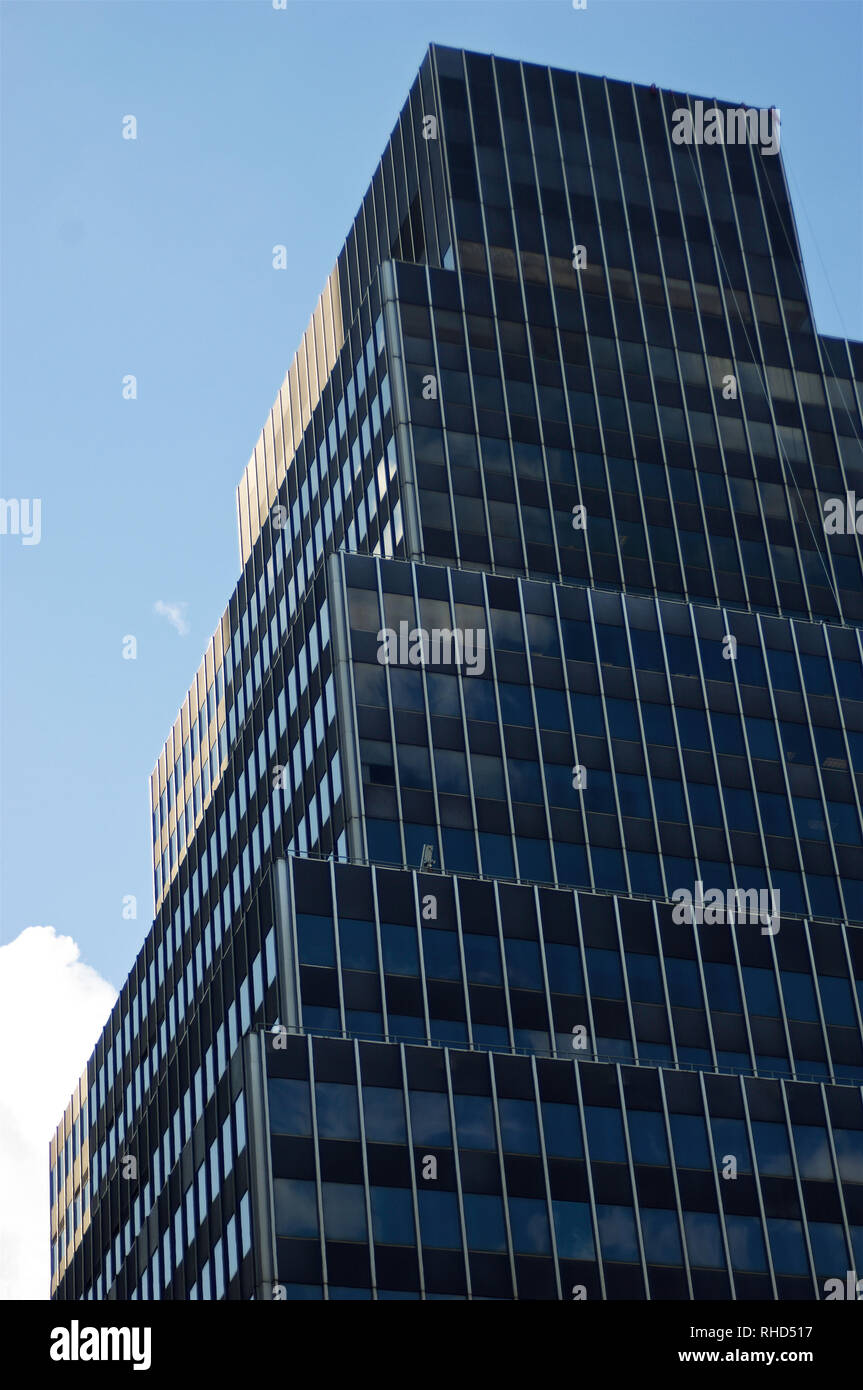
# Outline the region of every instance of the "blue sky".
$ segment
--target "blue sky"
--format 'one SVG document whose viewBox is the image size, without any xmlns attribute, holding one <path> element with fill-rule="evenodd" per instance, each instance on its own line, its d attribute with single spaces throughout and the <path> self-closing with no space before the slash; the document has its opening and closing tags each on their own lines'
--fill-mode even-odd
<svg viewBox="0 0 863 1390">
<path fill-rule="evenodd" d="M 577 12 L 568 0 L 466 3 L 292 3 L 278 12 L 268 0 L 5 1 L 4 14 L 2 496 L 42 498 L 42 540 L 37 546 L 2 536 L 2 936 L 8 943 L 29 925 L 48 925 L 78 941 L 83 959 L 119 987 L 152 920 L 148 776 L 239 572 L 233 492 L 429 40 L 781 109 L 783 146 L 820 331 L 863 337 L 863 154 L 863 8 L 855 0 L 589 3 Z M 185 636 L 153 610 L 158 602 L 187 604 Z M 123 401 L 120 383 L 127 372 L 138 377 L 138 400 Z M 272 270 L 271 247 L 288 246 L 288 270 Z M 121 139 L 122 118 L 136 116 L 138 140 Z M 138 920 L 121 917 L 126 894 L 138 896 Z M 136 636 L 138 660 L 122 660 L 122 639 Z"/>
</svg>

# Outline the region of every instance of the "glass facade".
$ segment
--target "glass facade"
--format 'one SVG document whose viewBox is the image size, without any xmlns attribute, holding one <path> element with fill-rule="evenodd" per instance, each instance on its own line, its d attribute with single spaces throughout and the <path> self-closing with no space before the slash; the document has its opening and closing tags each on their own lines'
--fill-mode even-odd
<svg viewBox="0 0 863 1390">
<path fill-rule="evenodd" d="M 835 1271 L 858 1267 L 863 1245 L 863 1113 L 859 1096 L 846 1089 L 586 1062 L 577 1064 L 498 1054 L 293 1037 L 277 1052 L 268 1040 L 266 1078 L 277 1298 L 303 1299 L 420 1299 L 810 1299 Z M 718 1176 L 734 1162 L 735 1181 Z"/>
<path fill-rule="evenodd" d="M 433 46 L 429 49 L 236 494 L 242 573 L 151 778 L 155 920 L 50 1148 L 54 1298 L 814 1298 L 863 1262 L 863 831 L 863 571 L 852 497 L 863 494 L 863 346 L 816 334 L 781 159 L 753 145 L 675 145 L 670 129 L 687 96 Z"/>
<path fill-rule="evenodd" d="M 863 1056 L 859 1012 L 863 997 L 863 935 L 854 928 L 781 916 L 773 933 L 745 920 L 704 925 L 676 920 L 671 903 L 473 878 L 291 860 L 280 912 L 275 912 L 283 994 L 279 1018 L 308 1033 L 517 1052 L 569 1059 L 611 1060 L 792 1079 L 863 1085 Z"/>
<path fill-rule="evenodd" d="M 857 631 L 738 612 L 424 566 L 400 566 L 344 556 L 353 686 L 359 742 L 366 842 L 356 852 L 384 862 L 418 864 L 423 844 L 431 843 L 446 869 L 670 897 L 676 887 L 698 880 L 720 887 L 776 891 L 788 912 L 863 922 L 863 859 L 859 807 L 863 736 L 853 728 L 863 714 L 863 668 Z M 488 635 L 488 659 L 482 672 L 453 664 L 379 663 L 377 634 L 404 622 L 409 629 L 475 629 Z"/>
</svg>

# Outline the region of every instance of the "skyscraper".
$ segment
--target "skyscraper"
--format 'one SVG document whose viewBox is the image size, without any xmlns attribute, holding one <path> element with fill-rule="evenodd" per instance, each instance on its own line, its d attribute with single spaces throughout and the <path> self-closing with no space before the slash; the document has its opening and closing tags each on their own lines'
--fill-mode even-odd
<svg viewBox="0 0 863 1390">
<path fill-rule="evenodd" d="M 821 1299 L 863 1263 L 863 589 L 855 491 L 863 498 L 863 346 L 816 334 L 778 146 L 778 114 L 433 46 L 428 53 L 238 488 L 241 576 L 151 778 L 155 920 L 51 1147 L 52 1293 L 56 1298 Z"/>
</svg>

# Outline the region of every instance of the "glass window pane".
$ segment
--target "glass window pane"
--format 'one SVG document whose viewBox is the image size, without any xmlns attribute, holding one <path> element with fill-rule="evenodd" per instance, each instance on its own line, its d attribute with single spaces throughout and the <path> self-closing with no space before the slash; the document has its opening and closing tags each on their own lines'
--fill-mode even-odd
<svg viewBox="0 0 863 1390">
<path fill-rule="evenodd" d="M 375 927 L 372 922 L 350 919 L 339 919 L 339 943 L 342 968 L 377 971 L 378 965 Z"/>
<path fill-rule="evenodd" d="M 307 1136 L 312 1134 L 310 1097 L 308 1082 L 304 1080 L 292 1080 L 269 1077 L 267 1083 L 268 1103 L 271 1132 L 289 1134 L 297 1136 Z"/>
<path fill-rule="evenodd" d="M 848 1255 L 842 1226 L 838 1223 L 815 1222 L 809 1221 L 808 1231 L 816 1272 L 821 1277 L 842 1277 L 847 1268 Z"/>
<path fill-rule="evenodd" d="M 318 1219 L 315 1182 L 276 1178 L 274 1184 L 275 1223 L 277 1236 L 315 1238 L 318 1234 Z"/>
<path fill-rule="evenodd" d="M 683 1215 L 688 1255 L 691 1266 L 706 1268 L 725 1268 L 725 1262 L 718 1216 L 708 1213 L 685 1211 Z"/>
<path fill-rule="evenodd" d="M 509 1200 L 510 1221 L 514 1250 L 519 1253 L 536 1254 L 551 1253 L 551 1247 L 547 1208 L 544 1200 L 537 1198 L 512 1196 Z"/>
<path fill-rule="evenodd" d="M 663 1118 L 659 1113 L 632 1110 L 628 1114 L 628 1126 L 633 1158 L 636 1163 L 653 1164 L 665 1166 L 669 1161 L 668 1149 Z"/>
<path fill-rule="evenodd" d="M 338 1139 L 359 1139 L 359 1122 L 356 1086 L 341 1083 L 317 1082 L 315 1088 L 318 1130 L 321 1138 Z"/>
<path fill-rule="evenodd" d="M 417 975 L 419 971 L 419 957 L 416 927 L 397 924 L 381 923 L 383 962 L 385 972 L 402 975 Z"/>
<path fill-rule="evenodd" d="M 670 1120 L 673 1144 L 677 1162 L 683 1167 L 707 1169 L 711 1167 L 711 1159 L 707 1139 L 707 1132 L 704 1120 L 699 1116 L 672 1114 Z"/>
<path fill-rule="evenodd" d="M 471 982 L 483 984 L 502 984 L 502 973 L 498 938 L 489 936 L 465 933 L 463 938 L 466 966 L 468 978 Z"/>
<path fill-rule="evenodd" d="M 615 998 L 622 998 L 624 993 L 619 953 L 615 951 L 595 948 L 588 948 L 586 953 L 589 979 L 591 991 L 594 995 Z"/>
<path fill-rule="evenodd" d="M 712 1120 L 711 1125 L 716 1165 L 720 1171 L 727 1166 L 728 1159 L 733 1158 L 736 1162 L 738 1173 L 751 1172 L 751 1157 L 745 1123 L 741 1120 L 721 1118 Z"/>
<path fill-rule="evenodd" d="M 585 1113 L 589 1154 L 593 1161 L 626 1162 L 626 1153 L 622 1120 L 619 1111 L 608 1107 L 585 1106 Z"/>
<path fill-rule="evenodd" d="M 638 1261 L 639 1257 L 635 1223 L 633 1211 L 630 1207 L 611 1205 L 597 1205 L 597 1212 L 602 1257 L 607 1260 Z"/>
<path fill-rule="evenodd" d="M 372 1186 L 370 1190 L 372 1213 L 373 1234 L 376 1241 L 390 1244 L 413 1245 L 415 1241 L 415 1231 L 412 1198 L 410 1189 Z"/>
<path fill-rule="evenodd" d="M 802 1275 L 810 1272 L 805 1250 L 801 1223 L 795 1220 L 779 1218 L 768 1218 L 767 1224 L 774 1267 L 777 1273 Z"/>
<path fill-rule="evenodd" d="M 760 1221 L 757 1217 L 734 1215 L 728 1215 L 725 1219 L 732 1265 L 736 1269 L 752 1271 L 766 1271 L 766 1255 Z"/>
<path fill-rule="evenodd" d="M 539 1138 L 535 1106 L 531 1101 L 503 1098 L 498 1101 L 503 1149 L 515 1153 L 539 1153 Z"/>
<path fill-rule="evenodd" d="M 592 1260 L 596 1257 L 588 1204 L 565 1201 L 553 1201 L 553 1208 L 556 1240 L 559 1258 L 564 1259 Z"/>
<path fill-rule="evenodd" d="M 676 1265 L 682 1264 L 682 1253 L 677 1215 L 671 1210 L 640 1208 L 640 1218 L 646 1259 L 649 1264 Z"/>
<path fill-rule="evenodd" d="M 455 1249 L 461 1247 L 461 1240 L 457 1199 L 456 1194 L 444 1191 L 433 1191 L 421 1189 L 418 1193 L 421 1232 L 423 1245 L 433 1248 Z"/>
<path fill-rule="evenodd" d="M 410 1098 L 411 1127 L 414 1144 L 440 1144 L 448 1146 L 452 1144 L 449 1115 L 448 1102 L 446 1095 L 430 1092 L 412 1092 Z"/>
<path fill-rule="evenodd" d="M 583 1148 L 578 1108 L 573 1105 L 544 1101 L 542 1105 L 542 1117 L 546 1148 L 549 1155 L 578 1158 L 583 1157 Z"/>
<path fill-rule="evenodd" d="M 309 914 L 297 914 L 297 930 L 300 964 L 336 966 L 333 924 L 331 918 Z"/>
<path fill-rule="evenodd" d="M 467 1096 L 456 1094 L 454 1098 L 457 1137 L 460 1148 L 496 1150 L 497 1144 L 494 1123 L 493 1108 L 491 1099 L 479 1096 Z"/>
<path fill-rule="evenodd" d="M 458 948 L 458 941 L 454 932 L 423 928 L 422 933 L 423 954 L 426 972 L 429 978 L 449 979 L 457 981 L 461 979 L 461 965 Z"/>
<path fill-rule="evenodd" d="M 578 950 L 576 947 L 553 943 L 546 943 L 546 956 L 551 992 L 569 994 L 584 994 L 583 978 Z"/>
<path fill-rule="evenodd" d="M 848 1182 L 863 1183 L 863 1130 L 834 1129 L 834 1138 L 840 1175 L 843 1181 Z"/>
<path fill-rule="evenodd" d="M 477 1250 L 506 1251 L 506 1242 L 503 1205 L 502 1198 L 496 1195 L 474 1194 L 469 1193 L 464 1196 L 465 1221 L 469 1248 Z"/>
<path fill-rule="evenodd" d="M 833 1180 L 833 1168 L 826 1130 L 820 1126 L 796 1124 L 792 1126 L 798 1165 L 802 1177 L 808 1179 Z"/>
<path fill-rule="evenodd" d="M 329 1182 L 323 1182 L 322 1189 L 325 1235 L 330 1240 L 364 1241 L 367 1235 L 364 1189 L 361 1185 Z"/>
<path fill-rule="evenodd" d="M 777 1123 L 753 1121 L 752 1129 L 756 1152 L 759 1173 L 775 1176 L 792 1176 L 790 1148 L 785 1125 Z"/>
<path fill-rule="evenodd" d="M 404 1098 L 402 1092 L 393 1088 L 363 1086 L 363 1103 L 366 1137 L 368 1142 L 406 1142 L 406 1130 L 404 1106 Z"/>
<path fill-rule="evenodd" d="M 543 988 L 543 982 L 539 948 L 536 942 L 528 940 L 510 938 L 505 941 L 508 980 L 511 986 L 515 987 L 539 990 Z"/>
</svg>

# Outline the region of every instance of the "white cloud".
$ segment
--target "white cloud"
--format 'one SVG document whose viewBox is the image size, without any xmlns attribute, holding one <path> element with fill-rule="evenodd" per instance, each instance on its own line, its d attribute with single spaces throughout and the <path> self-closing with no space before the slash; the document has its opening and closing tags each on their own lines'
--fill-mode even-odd
<svg viewBox="0 0 863 1390">
<path fill-rule="evenodd" d="M 80 961 L 80 948 L 70 936 L 58 936 L 52 926 L 33 926 L 0 949 L 0 1298 L 47 1299 L 50 1287 L 49 1143 L 116 999 L 116 991 L 98 972 Z"/>
<path fill-rule="evenodd" d="M 160 616 L 165 617 L 175 629 L 180 637 L 189 634 L 190 627 L 186 617 L 188 602 L 177 602 L 169 603 L 159 599 L 154 606 L 154 612 Z"/>
</svg>

